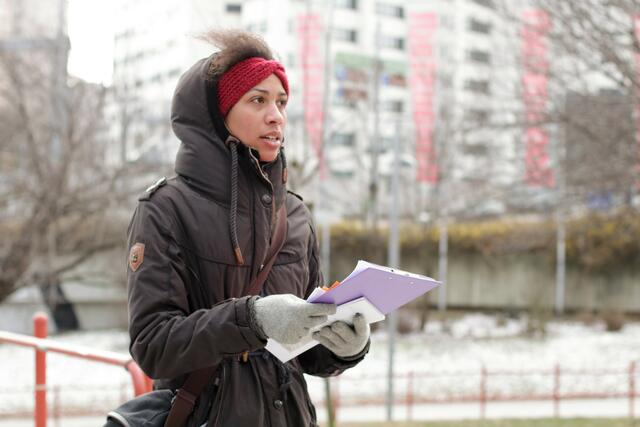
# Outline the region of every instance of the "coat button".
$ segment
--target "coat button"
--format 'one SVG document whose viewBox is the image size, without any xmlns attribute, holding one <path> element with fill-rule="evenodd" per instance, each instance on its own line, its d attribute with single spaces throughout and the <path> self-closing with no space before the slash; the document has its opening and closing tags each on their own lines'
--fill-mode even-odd
<svg viewBox="0 0 640 427">
<path fill-rule="evenodd" d="M 264 203 L 268 205 L 269 203 L 270 205 L 272 201 L 272 197 L 268 194 L 263 194 L 261 198 L 263 202 Z"/>
<path fill-rule="evenodd" d="M 275 400 L 273 403 L 274 407 L 277 409 L 281 409 L 283 406 L 283 402 L 280 400 Z"/>
</svg>

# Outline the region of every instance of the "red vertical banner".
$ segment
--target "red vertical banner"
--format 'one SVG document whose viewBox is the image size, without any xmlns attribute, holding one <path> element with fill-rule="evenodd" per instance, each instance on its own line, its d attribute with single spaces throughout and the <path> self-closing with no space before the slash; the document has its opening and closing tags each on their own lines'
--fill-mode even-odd
<svg viewBox="0 0 640 427">
<path fill-rule="evenodd" d="M 438 180 L 438 166 L 434 141 L 435 116 L 434 103 L 436 68 L 436 59 L 434 53 L 434 40 L 438 23 L 438 17 L 436 13 L 427 12 L 423 13 L 414 13 L 409 16 L 409 23 L 408 34 L 411 99 L 415 129 L 415 137 L 417 168 L 417 182 L 436 183 Z"/>
<path fill-rule="evenodd" d="M 320 179 L 325 180 L 327 176 L 326 165 L 323 147 L 323 135 L 324 115 L 323 108 L 324 64 L 322 52 L 322 23 L 319 14 L 304 14 L 297 17 L 297 28 L 302 76 L 303 92 L 303 102 L 305 125 L 310 142 L 319 162 Z"/>
<path fill-rule="evenodd" d="M 534 186 L 552 187 L 556 184 L 549 154 L 549 138 L 548 131 L 543 127 L 542 123 L 548 100 L 548 81 L 549 61 L 548 36 L 551 22 L 548 14 L 544 10 L 532 9 L 523 12 L 522 45 L 523 70 L 522 79 L 525 128 L 524 132 L 525 156 L 525 183 Z"/>
<path fill-rule="evenodd" d="M 636 100 L 635 105 L 636 137 L 636 152 L 635 175 L 635 187 L 637 191 L 640 191 L 640 89 L 636 84 L 635 97 Z M 634 34 L 637 42 L 640 42 L 640 14 L 634 16 L 633 22 L 634 24 Z M 640 52 L 634 52 L 636 69 L 636 75 L 640 80 Z"/>
</svg>

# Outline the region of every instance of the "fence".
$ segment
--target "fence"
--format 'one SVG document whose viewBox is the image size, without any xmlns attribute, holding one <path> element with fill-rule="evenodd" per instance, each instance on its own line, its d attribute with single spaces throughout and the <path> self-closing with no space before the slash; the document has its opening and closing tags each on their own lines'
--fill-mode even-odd
<svg viewBox="0 0 640 427">
<path fill-rule="evenodd" d="M 151 381 L 130 357 L 118 353 L 96 350 L 85 347 L 65 345 L 46 339 L 48 328 L 48 317 L 42 313 L 37 313 L 34 317 L 34 337 L 0 331 L 0 342 L 8 343 L 20 346 L 35 348 L 35 384 L 34 391 L 35 397 L 34 418 L 36 427 L 47 427 L 47 391 L 46 370 L 47 366 L 46 357 L 46 352 L 52 352 L 74 357 L 123 367 L 130 373 L 133 385 L 134 392 L 136 396 L 151 390 L 152 386 Z M 59 396 L 57 392 L 54 397 Z"/>
<path fill-rule="evenodd" d="M 529 401 L 548 402 L 552 405 L 554 417 L 560 416 L 560 403 L 588 399 L 623 399 L 628 401 L 628 417 L 635 418 L 635 408 L 638 392 L 636 385 L 639 374 L 636 361 L 631 361 L 626 368 L 596 369 L 571 369 L 558 364 L 547 370 L 490 370 L 483 366 L 476 371 L 438 372 L 408 372 L 394 376 L 395 406 L 403 406 L 406 410 L 404 417 L 409 421 L 413 420 L 413 411 L 417 405 L 429 404 L 478 403 L 477 418 L 485 418 L 487 407 L 490 402 L 520 402 Z M 378 376 L 351 376 L 344 373 L 342 377 L 331 378 L 331 391 L 333 408 L 338 419 L 341 408 L 376 406 L 386 405 L 386 379 Z M 326 401 L 315 399 L 318 404 L 325 406 Z"/>
<path fill-rule="evenodd" d="M 636 386 L 639 374 L 636 361 L 631 361 L 625 366 L 617 366 L 600 369 L 577 369 L 557 364 L 546 369 L 532 369 L 510 370 L 488 368 L 483 366 L 473 370 L 444 372 L 440 371 L 421 372 L 408 371 L 394 376 L 395 405 L 404 409 L 404 413 L 394 412 L 394 419 L 414 420 L 416 409 L 421 405 L 442 405 L 464 403 L 478 406 L 474 417 L 483 418 L 487 416 L 487 408 L 493 402 L 518 402 L 531 401 L 548 402 L 555 416 L 559 416 L 563 402 L 576 401 L 583 399 L 621 399 L 628 402 L 627 415 L 635 419 L 638 393 Z M 65 416 L 103 414 L 131 396 L 130 384 L 125 383 L 104 387 L 99 384 L 74 387 L 54 385 L 47 388 L 45 352 L 49 351 L 115 365 L 125 367 L 131 376 L 135 396 L 151 389 L 150 382 L 127 355 L 59 344 L 47 339 L 0 332 L 0 341 L 36 348 L 36 387 L 13 388 L 5 391 L 25 402 L 35 393 L 35 416 L 38 427 L 42 427 L 47 414 L 46 391 L 50 393 L 49 409 L 55 419 Z M 366 409 L 375 406 L 381 407 L 385 405 L 386 378 L 375 375 L 360 375 L 361 371 L 351 370 L 339 377 L 331 378 L 332 400 L 333 406 L 339 418 L 342 410 L 361 407 Z M 314 401 L 321 407 L 326 405 L 323 385 L 321 379 L 309 378 L 310 391 Z M 37 336 L 46 337 L 46 317 L 40 315 L 35 317 Z M 0 416 L 23 416 L 32 414 L 24 405 L 10 413 L 0 410 Z M 77 398 L 78 394 L 91 400 L 95 405 L 89 405 Z"/>
</svg>

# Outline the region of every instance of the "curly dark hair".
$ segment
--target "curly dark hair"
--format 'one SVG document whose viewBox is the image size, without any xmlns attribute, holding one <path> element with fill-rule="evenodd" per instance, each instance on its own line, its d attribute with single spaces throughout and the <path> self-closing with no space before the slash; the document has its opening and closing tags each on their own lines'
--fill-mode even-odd
<svg viewBox="0 0 640 427">
<path fill-rule="evenodd" d="M 207 78 L 212 81 L 217 80 L 234 65 L 246 59 L 253 57 L 260 57 L 269 60 L 275 59 L 273 53 L 263 38 L 258 35 L 242 30 L 212 30 L 199 35 L 198 38 L 211 44 L 221 50 L 212 58 L 207 74 Z"/>
</svg>

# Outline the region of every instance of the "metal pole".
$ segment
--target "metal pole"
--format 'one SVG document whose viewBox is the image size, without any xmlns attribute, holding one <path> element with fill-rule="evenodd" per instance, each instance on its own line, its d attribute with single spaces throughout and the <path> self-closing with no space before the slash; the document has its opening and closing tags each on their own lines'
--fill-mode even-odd
<svg viewBox="0 0 640 427">
<path fill-rule="evenodd" d="M 373 137 L 370 142 L 371 158 L 371 164 L 369 190 L 369 212 L 370 224 L 373 228 L 377 228 L 378 214 L 378 159 L 380 147 L 380 128 L 379 105 L 379 88 L 381 61 L 379 57 L 380 47 L 380 23 L 378 19 L 376 23 L 375 42 L 375 51 L 373 75 L 373 108 L 374 130 Z"/>
<path fill-rule="evenodd" d="M 324 378 L 325 393 L 325 397 L 327 413 L 327 418 L 329 427 L 335 427 L 335 413 L 333 407 L 333 403 L 332 399 L 330 379 L 328 378 Z"/>
<path fill-rule="evenodd" d="M 556 315 L 560 316 L 564 313 L 565 297 L 566 275 L 566 232 L 564 216 L 560 210 L 557 213 L 557 227 L 556 258 L 556 277 L 555 310 Z"/>
<path fill-rule="evenodd" d="M 329 216 L 330 209 L 329 204 L 329 189 L 326 181 L 328 172 L 327 167 L 326 157 L 327 146 L 331 136 L 330 128 L 331 122 L 329 115 L 330 95 L 330 84 L 332 76 L 331 57 L 331 42 L 333 18 L 333 13 L 334 1 L 328 1 L 327 22 L 325 36 L 324 69 L 323 94 L 323 139 L 320 151 L 320 185 L 318 209 L 321 213 L 322 219 L 322 242 L 321 255 L 324 280 L 329 280 L 331 271 L 330 264 L 330 258 L 331 236 L 330 230 L 331 226 Z M 324 379 L 328 427 L 335 427 L 335 414 L 331 392 L 331 387 L 329 378 Z M 312 7 L 309 1 L 307 4 L 308 10 Z"/>
<path fill-rule="evenodd" d="M 47 405 L 46 364 L 46 350 L 42 349 L 36 349 L 35 354 L 35 404 L 34 419 L 36 427 L 46 427 L 47 423 Z M 46 314 L 39 312 L 33 316 L 34 328 L 34 336 L 38 338 L 46 338 L 48 333 L 48 319 Z"/>
<path fill-rule="evenodd" d="M 324 68 L 323 95 L 323 127 L 322 134 L 323 140 L 321 150 L 321 158 L 320 193 L 319 208 L 322 213 L 322 249 L 321 254 L 323 266 L 323 271 L 325 280 L 329 280 L 330 274 L 330 223 L 329 214 L 331 211 L 329 204 L 329 187 L 327 183 L 326 166 L 326 151 L 331 135 L 330 129 L 331 123 L 329 112 L 329 105 L 331 100 L 330 93 L 330 81 L 332 77 L 331 56 L 331 40 L 333 17 L 333 0 L 328 1 L 328 13 L 325 37 Z M 326 171 L 323 173 L 323 167 Z"/>
<path fill-rule="evenodd" d="M 557 362 L 554 369 L 554 387 L 553 391 L 554 409 L 554 418 L 558 418 L 560 415 L 560 380 L 561 372 L 560 367 Z"/>
<path fill-rule="evenodd" d="M 331 275 L 330 262 L 331 230 L 331 226 L 330 222 L 325 218 L 322 227 L 322 245 L 321 250 L 322 268 L 324 279 L 327 285 L 330 281 L 330 273 Z"/>
<path fill-rule="evenodd" d="M 66 105 L 67 101 L 67 65 L 69 44 L 66 34 L 66 0 L 59 0 L 58 7 L 58 25 L 56 39 L 54 45 L 55 55 L 54 64 L 54 68 L 52 72 L 53 118 L 54 121 L 53 126 L 54 132 L 52 144 L 52 159 L 54 163 L 54 171 L 60 159 L 62 141 L 68 124 L 67 123 Z"/>
<path fill-rule="evenodd" d="M 446 310 L 447 306 L 447 280 L 448 258 L 448 225 L 446 217 L 440 219 L 439 228 L 439 265 L 438 276 L 442 284 L 438 292 L 438 309 L 442 311 Z"/>
<path fill-rule="evenodd" d="M 393 268 L 399 268 L 400 260 L 399 231 L 399 198 L 400 180 L 399 173 L 402 136 L 400 123 L 398 122 L 394 147 L 393 165 L 391 187 L 391 202 L 389 218 L 389 225 L 390 231 L 388 247 L 388 258 L 389 266 Z M 393 386 L 395 343 L 395 338 L 397 326 L 397 317 L 395 311 L 389 314 L 387 325 L 389 341 L 388 358 L 387 393 L 386 405 L 387 421 L 390 422 L 393 420 L 393 411 L 394 395 Z"/>
<path fill-rule="evenodd" d="M 564 169 L 565 163 L 565 146 L 564 144 L 565 132 L 562 132 L 557 139 L 557 159 L 556 176 L 557 180 L 556 203 L 556 221 L 557 225 L 556 258 L 556 275 L 555 298 L 555 312 L 558 316 L 564 313 L 565 304 L 566 272 L 566 235 L 564 205 L 564 200 L 566 196 L 566 185 Z"/>
<path fill-rule="evenodd" d="M 479 398 L 480 402 L 480 419 L 485 419 L 486 414 L 487 396 L 487 376 L 488 376 L 486 368 L 483 363 L 481 368 L 480 377 L 480 394 Z"/>
<path fill-rule="evenodd" d="M 632 421 L 635 417 L 635 402 L 636 390 L 635 381 L 636 361 L 631 361 L 629 369 L 629 416 Z"/>
</svg>

